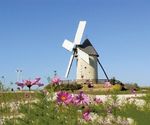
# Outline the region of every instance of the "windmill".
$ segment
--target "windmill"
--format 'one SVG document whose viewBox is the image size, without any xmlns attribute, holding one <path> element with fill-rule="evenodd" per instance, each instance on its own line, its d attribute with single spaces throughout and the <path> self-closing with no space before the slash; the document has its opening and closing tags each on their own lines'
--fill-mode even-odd
<svg viewBox="0 0 150 125">
<path fill-rule="evenodd" d="M 64 41 L 62 46 L 67 50 L 71 52 L 72 52 L 72 54 L 70 58 L 69 62 L 65 76 L 67 78 L 69 74 L 74 58 L 76 58 L 77 62 L 77 69 L 76 78 L 77 82 L 82 82 L 86 80 L 89 80 L 95 82 L 93 83 L 97 83 L 98 79 L 98 70 L 97 61 L 98 63 L 102 69 L 108 81 L 109 81 L 109 79 L 105 71 L 98 58 L 99 56 L 95 49 L 88 39 L 87 39 L 83 41 L 85 42 L 81 43 L 83 33 L 86 25 L 86 21 L 80 21 L 78 27 L 75 37 L 74 41 L 72 42 L 66 39 Z"/>
</svg>

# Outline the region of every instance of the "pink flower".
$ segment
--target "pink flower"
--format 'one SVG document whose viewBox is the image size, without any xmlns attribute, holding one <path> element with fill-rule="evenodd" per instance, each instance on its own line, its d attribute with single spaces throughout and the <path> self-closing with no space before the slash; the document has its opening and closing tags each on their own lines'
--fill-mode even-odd
<svg viewBox="0 0 150 125">
<path fill-rule="evenodd" d="M 134 94 L 136 97 L 136 90 L 135 89 L 131 89 L 131 94 Z"/>
<path fill-rule="evenodd" d="M 52 83 L 57 85 L 58 84 L 59 84 L 61 80 L 59 79 L 61 78 L 54 76 L 56 77 L 52 78 Z"/>
<path fill-rule="evenodd" d="M 73 98 L 71 94 L 70 94 L 67 92 L 61 91 L 57 93 L 57 102 L 60 104 L 65 103 L 63 104 L 67 104 L 71 103 Z"/>
<path fill-rule="evenodd" d="M 24 85 L 25 87 L 24 83 L 22 83 L 16 82 L 17 85 L 23 89 Z"/>
<path fill-rule="evenodd" d="M 36 82 L 38 82 L 42 79 L 40 77 L 36 77 L 38 78 L 35 78 Z"/>
<path fill-rule="evenodd" d="M 95 97 L 94 100 L 95 103 L 96 101 L 96 104 L 100 104 L 104 102 L 99 98 Z"/>
<path fill-rule="evenodd" d="M 31 80 L 32 84 L 33 85 L 38 83 L 41 79 L 40 77 L 36 78 L 34 79 L 36 80 Z"/>
<path fill-rule="evenodd" d="M 35 78 L 35 80 L 23 80 L 23 83 L 19 82 L 16 82 L 17 85 L 23 88 L 25 86 L 27 86 L 29 89 L 30 91 L 30 88 L 34 85 L 38 85 L 40 87 L 44 85 L 45 84 L 43 84 L 39 82 L 41 78 Z"/>
<path fill-rule="evenodd" d="M 40 87 L 45 85 L 42 83 L 38 83 L 35 85 L 37 85 Z"/>
<path fill-rule="evenodd" d="M 28 87 L 30 87 L 34 85 L 41 85 L 41 83 L 39 82 L 41 78 L 35 78 L 35 80 L 24 80 L 24 84 Z"/>
<path fill-rule="evenodd" d="M 28 80 L 24 80 L 24 84 L 28 87 L 31 87 L 33 85 L 32 81 Z"/>
<path fill-rule="evenodd" d="M 88 105 L 90 101 L 89 97 L 85 94 L 82 92 L 81 91 L 79 95 L 78 93 L 78 95 L 74 97 L 73 102 L 74 104 L 79 105 Z"/>
<path fill-rule="evenodd" d="M 103 87 L 106 88 L 110 88 L 112 86 L 110 82 L 105 82 Z"/>
<path fill-rule="evenodd" d="M 90 121 L 91 120 L 90 111 L 88 110 L 86 111 L 84 111 L 82 115 L 82 118 L 87 121 Z"/>
</svg>

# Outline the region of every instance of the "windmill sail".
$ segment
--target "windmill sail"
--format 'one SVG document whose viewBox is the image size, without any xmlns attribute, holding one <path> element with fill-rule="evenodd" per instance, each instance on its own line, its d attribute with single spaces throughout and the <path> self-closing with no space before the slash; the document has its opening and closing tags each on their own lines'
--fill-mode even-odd
<svg viewBox="0 0 150 125">
<path fill-rule="evenodd" d="M 69 74 L 72 64 L 74 58 L 74 54 L 72 55 L 71 55 L 67 69 L 65 77 L 67 78 Z"/>
<path fill-rule="evenodd" d="M 67 50 L 72 52 L 72 50 L 74 46 L 74 44 L 68 40 L 64 40 L 64 42 L 62 46 Z"/>
<path fill-rule="evenodd" d="M 80 44 L 83 34 L 86 24 L 86 21 L 80 21 L 78 27 L 75 37 L 74 41 L 75 45 L 80 45 Z"/>
</svg>

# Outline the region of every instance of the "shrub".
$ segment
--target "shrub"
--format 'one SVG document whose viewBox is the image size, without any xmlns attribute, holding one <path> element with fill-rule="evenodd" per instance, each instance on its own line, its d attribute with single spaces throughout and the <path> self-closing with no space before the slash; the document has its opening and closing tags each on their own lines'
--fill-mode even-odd
<svg viewBox="0 0 150 125">
<path fill-rule="evenodd" d="M 112 85 L 116 85 L 117 84 L 118 86 L 118 83 L 121 87 L 121 91 L 123 91 L 127 90 L 127 87 L 126 89 L 124 85 L 121 81 L 117 80 L 114 76 L 111 80 L 110 78 L 110 82 Z"/>
<path fill-rule="evenodd" d="M 122 90 L 122 86 L 120 84 L 116 84 L 112 86 L 112 91 L 113 91 L 117 92 Z"/>
<path fill-rule="evenodd" d="M 83 86 L 80 84 L 72 83 L 74 84 L 62 84 L 55 86 L 51 84 L 50 84 L 44 88 L 48 90 L 54 88 L 54 91 L 64 90 L 68 91 L 71 90 L 72 91 L 82 89 Z"/>
<path fill-rule="evenodd" d="M 122 82 L 118 80 L 114 77 L 111 79 L 110 78 L 110 83 L 114 85 L 117 84 L 122 84 Z"/>
</svg>

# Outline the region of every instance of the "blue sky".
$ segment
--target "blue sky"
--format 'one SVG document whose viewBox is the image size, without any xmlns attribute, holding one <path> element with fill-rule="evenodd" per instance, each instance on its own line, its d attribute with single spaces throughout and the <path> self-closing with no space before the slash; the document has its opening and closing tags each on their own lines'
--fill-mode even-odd
<svg viewBox="0 0 150 125">
<path fill-rule="evenodd" d="M 73 40 L 77 29 L 78 23 L 81 20 L 86 20 L 87 22 L 86 28 L 84 34 L 83 39 L 88 38 L 96 49 L 100 56 L 100 60 L 110 78 L 114 77 L 124 82 L 135 82 L 143 86 L 150 85 L 150 70 L 149 66 L 150 62 L 150 55 L 149 57 L 150 49 L 150 2 L 147 0 L 0 0 L 0 72 L 0 76 L 5 76 L 7 85 L 10 81 L 15 82 L 16 80 L 16 69 L 18 68 L 23 70 L 22 77 L 25 79 L 34 79 L 34 77 L 41 76 L 43 82 L 47 82 L 46 79 L 48 76 L 52 77 L 55 69 L 59 75 L 63 80 L 71 53 L 70 53 L 61 47 L 64 40 L 65 39 Z M 69 79 L 75 79 L 75 61 L 71 70 Z M 99 67 L 99 78 L 104 78 L 104 75 Z"/>
</svg>

